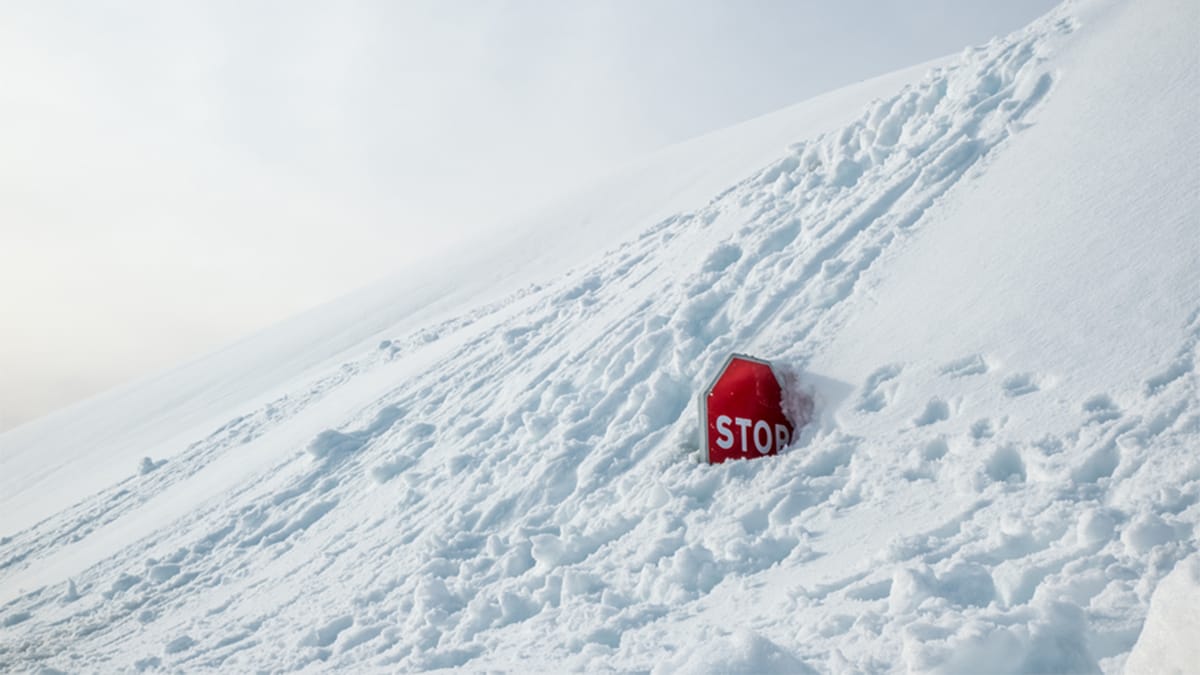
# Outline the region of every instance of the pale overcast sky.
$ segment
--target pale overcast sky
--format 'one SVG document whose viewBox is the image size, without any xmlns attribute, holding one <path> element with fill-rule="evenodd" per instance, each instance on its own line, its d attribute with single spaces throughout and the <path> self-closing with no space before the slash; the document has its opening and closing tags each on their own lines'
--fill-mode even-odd
<svg viewBox="0 0 1200 675">
<path fill-rule="evenodd" d="M 1019 27 L 1056 4 L 1049 0 L 701 1 L 679 0 L 345 2 L 277 1 L 136 2 L 27 0 L 0 3 L 0 431 L 103 389 L 179 362 L 385 275 L 428 252 L 471 245 L 471 234 L 500 227 L 563 190 L 646 152 L 783 107 L 833 88 L 954 52 Z"/>
</svg>

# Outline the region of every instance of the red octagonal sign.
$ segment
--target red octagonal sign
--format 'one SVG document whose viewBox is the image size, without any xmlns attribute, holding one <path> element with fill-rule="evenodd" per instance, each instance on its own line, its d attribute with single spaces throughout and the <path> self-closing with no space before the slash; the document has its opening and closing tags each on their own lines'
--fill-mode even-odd
<svg viewBox="0 0 1200 675">
<path fill-rule="evenodd" d="M 739 354 L 732 354 L 725 363 L 720 372 L 700 398 L 700 411 L 702 423 L 702 449 L 706 463 L 714 464 L 733 459 L 752 458 L 776 454 L 791 442 L 795 431 L 792 423 L 783 412 L 781 386 L 769 362 Z"/>
</svg>

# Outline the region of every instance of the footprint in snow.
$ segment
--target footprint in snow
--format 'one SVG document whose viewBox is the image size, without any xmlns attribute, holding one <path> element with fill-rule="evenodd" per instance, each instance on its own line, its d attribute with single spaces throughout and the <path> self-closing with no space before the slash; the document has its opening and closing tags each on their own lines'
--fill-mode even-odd
<svg viewBox="0 0 1200 675">
<path fill-rule="evenodd" d="M 935 396 L 929 400 L 922 414 L 917 417 L 913 420 L 914 425 L 918 427 L 927 426 L 948 419 L 950 415 L 950 408 L 947 402 Z"/>
<path fill-rule="evenodd" d="M 1003 388 L 1006 395 L 1013 398 L 1023 396 L 1040 390 L 1036 377 L 1030 373 L 1021 373 L 1006 378 L 1003 383 Z"/>
<path fill-rule="evenodd" d="M 1088 415 L 1088 419 L 1087 423 L 1102 423 L 1114 420 L 1121 417 L 1121 413 L 1119 408 L 1108 395 L 1101 394 L 1092 397 L 1083 403 L 1082 408 L 1084 412 Z"/>
<path fill-rule="evenodd" d="M 954 378 L 959 378 L 987 373 L 990 367 L 981 354 L 973 354 L 944 364 L 940 370 L 942 374 Z"/>
<path fill-rule="evenodd" d="M 980 418 L 971 425 L 970 430 L 970 437 L 975 441 L 982 441 L 994 436 L 994 430 L 991 420 L 987 418 Z"/>
<path fill-rule="evenodd" d="M 869 375 L 864 385 L 862 398 L 858 406 L 858 410 L 865 413 L 874 413 L 882 411 L 893 400 L 897 387 L 895 380 L 903 370 L 899 364 L 890 364 L 879 368 Z"/>
<path fill-rule="evenodd" d="M 1167 368 L 1146 380 L 1144 384 L 1144 392 L 1147 397 L 1152 397 L 1164 390 L 1169 385 L 1193 371 L 1194 366 L 1193 359 L 1186 355 L 1182 355 L 1170 364 Z"/>
</svg>

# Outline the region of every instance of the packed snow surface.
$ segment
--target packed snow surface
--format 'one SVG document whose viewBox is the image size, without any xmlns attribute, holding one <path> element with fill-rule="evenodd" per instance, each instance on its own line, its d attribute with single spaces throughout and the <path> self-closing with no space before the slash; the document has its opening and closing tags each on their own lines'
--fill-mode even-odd
<svg viewBox="0 0 1200 675">
<path fill-rule="evenodd" d="M 874 80 L 660 154 L 553 210 L 519 236 L 338 303 L 183 368 L 0 435 L 0 669 L 77 671 L 313 669 L 716 672 L 1006 672 L 1185 671 L 1194 663 L 1200 501 L 1200 47 L 1200 6 L 1189 0 L 1069 2 L 1023 30 L 931 65 Z M 698 465 L 696 395 L 732 351 L 773 359 L 789 392 L 814 396 L 817 418 L 780 457 Z"/>
</svg>

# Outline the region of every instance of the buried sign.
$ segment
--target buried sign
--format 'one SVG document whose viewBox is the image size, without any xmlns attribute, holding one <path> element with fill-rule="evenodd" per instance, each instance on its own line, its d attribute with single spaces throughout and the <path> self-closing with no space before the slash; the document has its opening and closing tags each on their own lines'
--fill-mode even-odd
<svg viewBox="0 0 1200 675">
<path fill-rule="evenodd" d="M 720 372 L 700 397 L 701 445 L 705 462 L 709 464 L 721 463 L 730 459 L 751 458 L 776 454 L 791 442 L 795 429 L 783 410 L 780 384 L 769 362 L 739 354 L 733 354 L 727 359 Z"/>
</svg>

